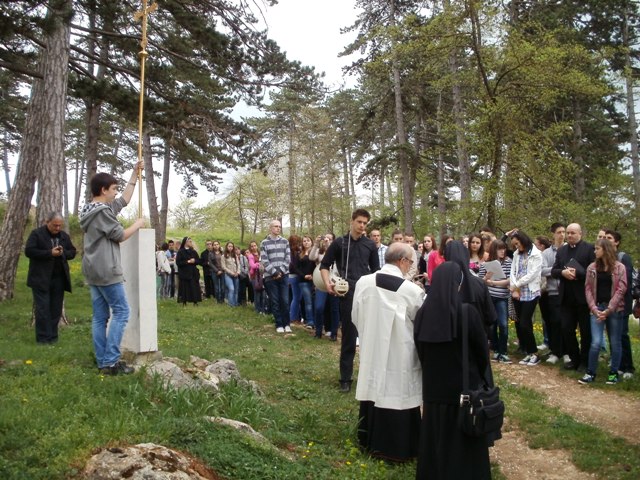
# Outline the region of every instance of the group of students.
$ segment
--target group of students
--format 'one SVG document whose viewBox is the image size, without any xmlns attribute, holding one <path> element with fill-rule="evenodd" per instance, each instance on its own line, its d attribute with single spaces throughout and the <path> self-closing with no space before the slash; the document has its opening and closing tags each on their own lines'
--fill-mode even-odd
<svg viewBox="0 0 640 480">
<path fill-rule="evenodd" d="M 207 240 L 205 249 L 199 253 L 191 237 L 185 237 L 180 241 L 169 240 L 157 248 L 156 255 L 157 283 L 157 297 L 162 299 L 175 298 L 182 304 L 201 302 L 203 298 L 215 298 L 218 303 L 226 303 L 232 307 L 253 304 L 256 312 L 262 315 L 272 313 L 268 293 L 264 283 L 264 264 L 260 259 L 261 252 L 257 242 L 251 241 L 247 249 L 241 249 L 229 240 L 222 248 L 220 241 Z M 289 258 L 286 274 L 289 293 L 287 309 L 289 323 L 302 324 L 319 338 L 325 336 L 336 342 L 340 319 L 337 299 L 314 287 L 313 273 L 334 238 L 332 232 L 315 237 L 291 235 L 288 240 Z"/>
<path fill-rule="evenodd" d="M 633 303 L 632 286 L 633 267 L 630 256 L 619 250 L 621 236 L 619 232 L 601 228 L 594 245 L 583 240 L 581 226 L 575 223 L 566 226 L 555 222 L 550 229 L 551 238 L 541 235 L 533 239 L 518 229 L 511 230 L 498 240 L 489 229 L 462 239 L 469 248 L 470 260 L 469 269 L 485 282 L 496 311 L 496 322 L 490 336 L 492 360 L 503 363 L 513 363 L 507 352 L 509 317 L 514 320 L 519 351 L 523 356 L 519 364 L 529 366 L 538 365 L 545 354 L 547 363 L 556 364 L 562 359 L 567 370 L 576 370 L 584 375 L 578 381 L 584 385 L 595 381 L 601 351 L 605 346 L 604 330 L 608 333 L 610 348 L 610 363 L 606 384 L 617 384 L 621 378 L 631 378 L 634 371 L 628 328 Z M 434 271 L 443 260 L 432 236 L 425 236 L 421 265 L 426 265 L 427 285 Z M 540 309 L 543 326 L 543 343 L 537 346 L 533 325 L 536 306 Z M 450 240 L 448 236 L 441 238 L 441 248 Z M 576 335 L 577 327 L 580 332 L 580 345 Z"/>
</svg>

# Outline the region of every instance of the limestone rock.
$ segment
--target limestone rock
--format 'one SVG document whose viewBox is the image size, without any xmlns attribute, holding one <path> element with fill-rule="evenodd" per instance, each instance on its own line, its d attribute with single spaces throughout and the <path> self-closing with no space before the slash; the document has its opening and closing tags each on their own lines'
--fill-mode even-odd
<svg viewBox="0 0 640 480">
<path fill-rule="evenodd" d="M 205 359 L 203 359 L 199 357 L 191 355 L 189 361 L 190 364 L 196 368 L 200 370 L 204 370 L 207 366 L 211 364 L 211 362 Z"/>
<path fill-rule="evenodd" d="M 237 381 L 241 380 L 241 377 L 239 371 L 235 362 L 231 360 L 227 359 L 219 359 L 206 367 L 205 371 L 215 375 L 219 378 L 221 382 L 226 383 L 233 379 Z"/>
<path fill-rule="evenodd" d="M 148 376 L 160 375 L 166 385 L 176 389 L 189 388 L 196 387 L 196 383 L 193 378 L 182 371 L 182 369 L 175 364 L 166 360 L 164 360 L 154 363 L 148 366 L 146 370 Z"/>
<path fill-rule="evenodd" d="M 82 473 L 84 480 L 112 480 L 119 479 L 142 480 L 218 480 L 219 478 L 214 472 L 197 461 L 181 453 L 156 444 L 146 443 L 120 448 L 110 448 L 101 450 L 90 459 Z"/>
</svg>

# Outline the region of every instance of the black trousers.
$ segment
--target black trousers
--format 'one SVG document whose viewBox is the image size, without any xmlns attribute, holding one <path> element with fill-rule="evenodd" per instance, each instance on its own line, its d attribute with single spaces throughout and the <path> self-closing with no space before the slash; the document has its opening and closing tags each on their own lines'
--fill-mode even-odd
<svg viewBox="0 0 640 480">
<path fill-rule="evenodd" d="M 569 355 L 572 363 L 577 367 L 581 365 L 586 368 L 588 364 L 588 357 L 591 341 L 590 316 L 588 305 L 584 304 L 567 303 L 563 303 L 561 309 L 562 318 L 561 323 L 562 325 L 564 354 Z M 577 326 L 580 330 L 580 345 L 578 345 L 576 334 Z"/>
<path fill-rule="evenodd" d="M 353 374 L 353 365 L 356 348 L 356 340 L 358 336 L 357 329 L 352 321 L 351 313 L 353 302 L 353 288 L 351 288 L 347 294 L 340 299 L 340 315 L 342 334 L 340 358 L 339 364 L 340 368 L 340 382 L 351 382 Z"/>
<path fill-rule="evenodd" d="M 64 299 L 64 279 L 61 277 L 52 277 L 48 290 L 32 289 L 35 313 L 35 325 L 36 341 L 39 343 L 55 343 L 58 339 L 58 324 L 62 314 L 63 303 Z"/>
<path fill-rule="evenodd" d="M 562 340 L 561 313 L 561 307 L 559 295 L 549 295 L 547 292 L 541 295 L 539 304 L 543 319 L 546 325 L 549 342 L 549 346 L 550 352 L 558 357 L 564 356 Z"/>
<path fill-rule="evenodd" d="M 210 271 L 206 271 L 206 273 L 203 269 L 204 284 L 205 288 L 205 296 L 206 298 L 210 298 L 214 296 L 214 291 L 213 280 L 211 276 L 211 272 Z"/>
<path fill-rule="evenodd" d="M 520 326 L 519 329 L 519 340 L 521 349 L 527 354 L 533 354 L 537 353 L 537 347 L 533 331 L 533 316 L 538 300 L 538 296 L 535 299 L 528 301 L 513 300 L 514 307 L 517 315 Z"/>
</svg>

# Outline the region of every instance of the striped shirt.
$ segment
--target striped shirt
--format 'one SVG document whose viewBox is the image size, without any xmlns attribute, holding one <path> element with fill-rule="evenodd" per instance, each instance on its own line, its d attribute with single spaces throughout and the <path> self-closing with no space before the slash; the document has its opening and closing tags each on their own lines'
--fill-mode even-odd
<svg viewBox="0 0 640 480">
<path fill-rule="evenodd" d="M 289 273 L 290 255 L 290 248 L 287 240 L 280 236 L 274 238 L 268 236 L 260 243 L 260 262 L 264 268 L 264 278 L 267 279 L 279 273 L 285 275 Z"/>
<path fill-rule="evenodd" d="M 495 286 L 487 285 L 491 297 L 500 298 L 510 298 L 510 291 L 508 285 L 504 287 Z M 512 259 L 506 256 L 501 265 L 503 273 L 508 280 L 510 274 Z M 484 263 L 480 264 L 480 268 L 478 274 L 479 278 L 484 278 L 487 273 Z"/>
<path fill-rule="evenodd" d="M 377 251 L 378 251 L 379 263 L 380 267 L 384 266 L 385 264 L 385 255 L 388 247 L 386 245 L 382 244 L 381 244 Z"/>
</svg>

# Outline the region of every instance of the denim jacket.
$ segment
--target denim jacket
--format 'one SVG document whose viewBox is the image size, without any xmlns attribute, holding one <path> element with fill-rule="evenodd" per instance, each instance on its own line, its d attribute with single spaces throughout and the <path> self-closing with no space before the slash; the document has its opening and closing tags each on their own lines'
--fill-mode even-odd
<svg viewBox="0 0 640 480">
<path fill-rule="evenodd" d="M 611 311 L 619 312 L 624 310 L 625 303 L 624 300 L 624 295 L 627 289 L 627 284 L 626 269 L 622 263 L 616 261 L 612 277 L 612 287 L 611 298 L 607 307 Z M 592 313 L 597 314 L 598 310 L 596 302 L 597 294 L 597 278 L 596 263 L 594 262 L 588 265 L 585 282 L 585 294 L 589 308 Z"/>
</svg>

